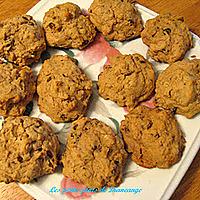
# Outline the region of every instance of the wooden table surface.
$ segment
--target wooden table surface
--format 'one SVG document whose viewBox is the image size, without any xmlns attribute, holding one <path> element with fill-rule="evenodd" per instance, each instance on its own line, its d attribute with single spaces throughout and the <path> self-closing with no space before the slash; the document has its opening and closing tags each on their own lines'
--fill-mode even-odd
<svg viewBox="0 0 200 200">
<path fill-rule="evenodd" d="M 200 36 L 200 0 L 168 0 L 170 1 L 162 0 L 150 0 L 152 1 L 144 0 L 136 1 L 147 7 L 159 13 L 166 12 L 171 12 L 171 13 L 184 16 L 186 21 L 190 28 L 193 32 Z M 171 200 L 193 200 L 200 199 L 200 150 L 196 156 L 189 169 L 171 198 Z M 0 20 L 19 14 L 25 13 L 40 0 L 0 0 Z M 33 200 L 33 198 L 25 192 L 15 183 L 8 184 L 0 183 L 0 200 Z"/>
</svg>

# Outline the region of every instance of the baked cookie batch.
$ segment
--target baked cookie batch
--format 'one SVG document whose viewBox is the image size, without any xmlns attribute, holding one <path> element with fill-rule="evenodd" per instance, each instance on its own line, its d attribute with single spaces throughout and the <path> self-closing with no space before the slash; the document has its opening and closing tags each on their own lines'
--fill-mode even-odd
<svg viewBox="0 0 200 200">
<path fill-rule="evenodd" d="M 0 115 L 6 118 L 0 133 L 0 152 L 5 152 L 0 154 L 0 181 L 8 183 L 15 181 L 23 183 L 27 183 L 36 178 L 54 172 L 60 161 L 59 157 L 60 147 L 57 135 L 53 131 L 48 124 L 39 119 L 23 115 L 28 103 L 32 101 L 34 94 L 37 93 L 37 100 L 40 111 L 44 113 L 57 123 L 73 121 L 61 161 L 63 165 L 63 175 L 68 177 L 90 188 L 115 187 L 122 183 L 123 171 L 126 165 L 128 152 L 135 163 L 145 168 L 169 168 L 180 160 L 185 146 L 184 136 L 174 115 L 176 113 L 192 119 L 200 110 L 200 59 L 183 59 L 186 53 L 192 46 L 192 36 L 183 18 L 167 14 L 162 14 L 153 19 L 148 20 L 144 27 L 141 16 L 131 0 L 94 0 L 87 13 L 83 13 L 80 7 L 72 3 L 59 4 L 45 13 L 42 25 L 38 25 L 32 17 L 27 15 L 22 15 L 0 22 L 0 56 L 8 61 L 0 63 Z M 141 36 L 142 40 L 148 47 L 148 55 L 156 61 L 170 63 L 169 67 L 156 78 L 153 66 L 149 61 L 139 54 L 127 55 L 120 55 L 112 58 L 110 64 L 106 64 L 99 76 L 97 84 L 100 97 L 116 102 L 120 107 L 128 107 L 129 112 L 122 121 L 120 127 L 122 138 L 114 133 L 109 126 L 98 120 L 85 117 L 92 93 L 92 82 L 78 66 L 74 59 L 64 55 L 55 55 L 44 62 L 37 78 L 33 74 L 30 65 L 39 61 L 41 55 L 47 46 L 62 48 L 74 48 L 83 49 L 94 41 L 98 31 L 108 40 L 126 41 Z M 148 108 L 139 104 L 151 98 L 155 94 L 156 108 Z"/>
</svg>

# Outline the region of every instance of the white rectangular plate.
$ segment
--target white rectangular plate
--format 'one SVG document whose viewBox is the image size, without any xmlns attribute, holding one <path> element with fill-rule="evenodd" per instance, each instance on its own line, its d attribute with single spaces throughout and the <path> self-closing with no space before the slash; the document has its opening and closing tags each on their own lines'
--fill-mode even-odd
<svg viewBox="0 0 200 200">
<path fill-rule="evenodd" d="M 126 169 L 126 175 L 128 171 L 129 176 L 125 178 L 123 183 L 120 186 L 120 188 L 140 188 L 141 192 L 136 194 L 132 193 L 109 193 L 108 191 L 104 193 L 98 193 L 92 196 L 91 199 L 121 199 L 125 200 L 132 199 L 140 199 L 144 200 L 148 199 L 152 199 L 156 200 L 160 199 L 164 200 L 169 199 L 190 165 L 200 146 L 200 136 L 199 132 L 200 126 L 200 114 L 194 118 L 189 120 L 182 116 L 176 115 L 177 119 L 185 135 L 187 143 L 183 156 L 180 162 L 169 169 L 146 169 L 139 166 L 130 161 Z M 39 178 L 38 181 L 28 184 L 20 184 L 18 185 L 35 198 L 39 200 L 58 199 L 66 199 L 69 198 L 60 192 L 50 193 L 49 191 L 54 185 L 57 189 L 61 187 L 61 180 L 64 178 L 60 171 L 56 173 Z M 125 112 L 123 108 L 119 108 L 116 104 L 110 101 L 107 101 L 96 95 L 94 97 L 96 103 L 92 102 L 88 114 L 89 117 L 95 117 L 108 124 L 114 129 L 116 129 L 115 124 L 108 118 L 112 117 L 119 123 L 124 117 Z M 79 67 L 83 69 L 88 76 L 95 82 L 106 60 L 106 57 L 96 64 L 90 65 L 80 55 L 78 50 L 70 50 L 74 53 L 74 57 L 79 61 Z M 120 42 L 114 42 L 117 49 L 123 54 L 139 53 L 146 57 L 147 47 L 142 42 L 140 38 L 131 41 L 122 43 Z M 45 0 L 41 0 L 38 4 L 31 9 L 27 14 L 32 15 L 37 22 L 42 22 L 45 12 L 56 5 L 68 1 L 61 0 L 51 1 Z M 34 106 L 31 116 L 39 117 L 50 124 L 56 132 L 59 132 L 59 138 L 62 143 L 65 143 L 66 130 L 67 130 L 70 124 L 55 124 L 45 115 L 40 113 L 35 101 Z M 187 53 L 186 57 L 191 58 L 192 55 L 196 55 L 197 59 L 200 54 L 200 41 L 199 37 L 193 34 L 194 48 Z M 142 16 L 144 22 L 148 19 L 153 18 L 158 14 L 138 4 L 136 5 Z M 67 2 L 72 2 L 80 6 L 81 8 L 88 9 L 92 1 L 93 0 L 73 0 Z M 152 60 L 149 60 L 154 64 L 156 70 L 164 69 L 169 65 L 165 64 L 159 64 Z M 48 51 L 52 54 L 67 54 L 63 51 L 49 49 Z M 33 69 L 36 75 L 38 73 L 41 67 L 41 63 L 34 65 Z"/>
</svg>

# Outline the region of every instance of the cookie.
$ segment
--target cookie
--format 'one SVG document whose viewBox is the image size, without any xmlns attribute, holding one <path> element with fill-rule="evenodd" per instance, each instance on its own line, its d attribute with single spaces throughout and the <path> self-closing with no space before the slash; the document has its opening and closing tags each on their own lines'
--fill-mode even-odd
<svg viewBox="0 0 200 200">
<path fill-rule="evenodd" d="M 8 60 L 9 61 L 19 65 L 30 65 L 35 62 L 38 62 L 40 58 L 41 54 L 46 48 L 46 44 L 43 30 L 30 15 L 20 15 L 15 17 L 14 17 L 0 22 L 0 57 L 2 57 Z"/>
<path fill-rule="evenodd" d="M 11 182 L 29 183 L 30 181 L 43 175 L 53 173 L 57 165 L 57 155 L 59 151 L 59 142 L 57 136 L 53 132 L 49 126 L 40 119 L 24 116 L 20 117 L 9 117 L 6 119 L 0 132 L 1 137 L 0 138 L 0 182 L 10 183 Z"/>
<path fill-rule="evenodd" d="M 159 168 L 169 168 L 180 160 L 184 149 L 185 144 L 185 140 L 176 120 L 174 116 L 169 111 L 163 110 L 157 109 L 159 108 L 151 109 L 143 106 L 139 106 L 124 117 L 126 118 L 121 123 L 120 129 L 127 147 L 128 152 L 132 153 L 132 160 L 139 165 L 143 167 L 150 168 L 158 167 Z"/>
<path fill-rule="evenodd" d="M 63 168 L 63 175 L 69 177 L 74 180 L 78 182 L 83 184 L 89 188 L 97 188 L 99 189 L 105 186 L 110 186 L 114 187 L 119 185 L 122 181 L 122 175 L 127 156 L 122 140 L 115 134 L 111 128 L 102 122 L 96 119 L 84 118 L 80 118 L 72 124 L 67 140 L 67 145 L 64 153 L 62 158 Z"/>
<path fill-rule="evenodd" d="M 150 19 L 146 22 L 144 30 L 142 32 L 141 36 L 144 43 L 145 44 L 149 47 L 148 51 L 148 55 L 156 61 L 170 63 L 172 63 L 183 58 L 184 58 L 186 52 L 191 48 L 192 48 L 193 43 L 192 42 L 192 36 L 189 30 L 187 25 L 185 23 L 183 17 L 180 17 L 169 14 L 161 14 L 155 18 L 151 19 Z"/>
<path fill-rule="evenodd" d="M 155 78 L 155 74 L 151 63 L 144 59 L 144 57 L 138 54 L 134 54 L 132 55 L 120 55 L 111 59 L 111 64 L 104 66 L 103 72 L 100 73 L 98 81 L 99 93 L 104 99 L 108 99 L 114 101 L 120 106 L 134 107 L 138 105 L 142 101 L 148 99 L 152 93 L 154 89 Z"/>
<path fill-rule="evenodd" d="M 132 4 L 133 4 L 137 1 L 133 0 L 124 0 L 122 1 L 126 1 Z"/>
<path fill-rule="evenodd" d="M 143 23 L 140 15 L 135 6 L 131 4 L 131 2 L 120 0 L 94 0 L 89 9 L 90 19 L 92 22 L 101 33 L 109 40 L 115 40 L 120 41 L 129 40 L 138 37 L 143 29 Z"/>
<path fill-rule="evenodd" d="M 25 66 L 18 66 L 14 64 L 8 63 L 0 63 L 0 112 L 0 116 L 5 116 L 3 117 L 12 116 L 18 116 L 23 115 L 27 105 L 32 99 L 36 89 L 34 76 L 33 75 L 32 71 L 29 67 Z"/>
<path fill-rule="evenodd" d="M 165 70 L 160 74 L 156 83 L 156 95 L 155 102 L 156 100 L 156 105 L 162 107 L 166 109 L 170 109 L 174 111 L 179 114 L 186 116 L 187 118 L 191 118 L 195 115 L 200 112 L 200 59 L 196 59 L 190 60 L 186 59 L 181 61 L 178 61 L 172 64 Z"/>
<path fill-rule="evenodd" d="M 37 92 L 39 96 L 38 100 L 38 104 L 41 112 L 43 112 L 51 118 L 55 122 L 62 122 L 73 121 L 79 117 L 84 115 L 87 109 L 92 91 L 92 81 L 88 79 L 88 78 L 81 69 L 79 69 L 74 60 L 67 56 L 56 55 L 45 61 L 39 74 L 37 82 Z"/>
<path fill-rule="evenodd" d="M 67 3 L 62 4 L 58 5 L 53 8 L 52 8 L 47 12 L 46 13 L 43 20 L 43 25 L 45 32 L 46 38 L 49 46 L 58 47 L 71 48 L 75 48 L 82 49 L 89 45 L 94 39 L 96 35 L 96 31 L 94 26 L 90 21 L 88 16 L 84 16 L 79 6 L 75 4 L 67 2 Z"/>
</svg>

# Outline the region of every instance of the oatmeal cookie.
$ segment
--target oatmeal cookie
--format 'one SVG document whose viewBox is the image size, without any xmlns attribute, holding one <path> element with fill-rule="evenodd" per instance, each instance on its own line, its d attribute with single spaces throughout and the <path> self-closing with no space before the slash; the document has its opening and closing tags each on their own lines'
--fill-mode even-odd
<svg viewBox="0 0 200 200">
<path fill-rule="evenodd" d="M 151 168 L 155 167 L 162 168 L 168 168 L 180 160 L 185 146 L 185 140 L 181 131 L 174 116 L 168 111 L 157 109 L 159 108 L 152 109 L 142 106 L 140 106 L 135 109 L 125 116 L 125 120 L 122 121 L 120 129 L 126 144 L 128 152 L 132 153 L 132 160 L 142 167 Z"/>
<path fill-rule="evenodd" d="M 6 119 L 0 132 L 1 137 L 0 138 L 0 182 L 10 183 L 11 182 L 29 183 L 32 180 L 43 175 L 53 173 L 57 165 L 57 155 L 59 151 L 59 142 L 57 136 L 53 132 L 49 126 L 40 119 L 24 116 L 20 117 L 9 117 Z"/>
<path fill-rule="evenodd" d="M 169 14 L 161 14 L 155 18 L 147 21 L 141 35 L 143 42 L 149 47 L 148 51 L 148 55 L 154 59 L 156 61 L 164 62 L 168 63 L 172 63 L 183 58 L 184 58 L 185 54 L 193 45 L 192 40 L 192 36 L 187 26 L 184 21 L 183 17 L 180 17 Z"/>
<path fill-rule="evenodd" d="M 135 6 L 130 3 L 131 2 L 120 0 L 94 0 L 89 9 L 90 17 L 90 18 L 92 22 L 103 35 L 109 40 L 115 40 L 122 41 L 131 39 L 140 36 L 140 34 L 143 29 L 143 23 L 140 15 Z"/>
<path fill-rule="evenodd" d="M 12 116 L 18 116 L 23 115 L 24 112 L 26 108 L 26 106 L 32 99 L 36 89 L 34 76 L 33 75 L 32 71 L 29 67 L 25 66 L 18 66 L 14 64 L 8 63 L 0 63 L 0 116 L 5 116 L 3 117 Z"/>
<path fill-rule="evenodd" d="M 90 188 L 96 188 L 100 189 L 104 186 L 110 186 L 114 187 L 119 185 L 122 181 L 122 175 L 126 160 L 127 156 L 122 140 L 116 135 L 110 127 L 96 119 L 84 118 L 80 118 L 72 124 L 72 127 L 68 136 L 67 141 L 67 146 L 62 158 L 62 162 L 64 166 L 63 171 L 63 175 L 69 177 L 74 180 L 85 185 Z"/>
<path fill-rule="evenodd" d="M 67 3 L 62 4 L 58 5 L 53 8 L 52 8 L 45 14 L 43 22 L 43 26 L 45 31 L 46 38 L 49 46 L 57 47 L 72 48 L 77 48 L 82 49 L 89 45 L 94 39 L 96 35 L 96 32 L 95 27 L 91 22 L 88 16 L 84 16 L 79 6 L 75 4 L 67 2 Z"/>
<path fill-rule="evenodd" d="M 160 74 L 156 83 L 156 105 L 162 107 L 166 109 L 170 109 L 176 111 L 176 113 L 186 116 L 188 118 L 192 118 L 196 114 L 200 112 L 200 59 L 196 59 L 190 60 L 186 59 L 181 61 L 178 61 L 172 64 L 165 70 Z"/>
<path fill-rule="evenodd" d="M 154 89 L 155 78 L 155 74 L 151 63 L 144 59 L 144 57 L 138 54 L 131 55 L 122 55 L 115 57 L 111 58 L 111 65 L 105 65 L 103 72 L 100 73 L 98 82 L 99 90 L 99 94 L 105 99 L 109 99 L 115 102 L 120 106 L 124 106 L 133 107 L 137 106 L 140 102 L 145 100 L 149 98 L 152 93 Z"/>
<path fill-rule="evenodd" d="M 0 22 L 0 57 L 2 57 L 8 60 L 9 61 L 19 65 L 30 65 L 35 62 L 38 62 L 40 58 L 41 54 L 46 48 L 46 44 L 43 30 L 30 15 L 21 15 Z"/>
<path fill-rule="evenodd" d="M 38 104 L 41 112 L 43 112 L 51 118 L 55 122 L 61 122 L 72 121 L 85 114 L 89 101 L 92 91 L 92 81 L 88 79 L 88 78 L 81 69 L 79 69 L 74 60 L 67 56 L 56 55 L 45 61 L 39 74 L 37 84 L 37 92 L 39 96 L 38 100 Z"/>
</svg>

